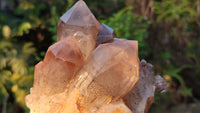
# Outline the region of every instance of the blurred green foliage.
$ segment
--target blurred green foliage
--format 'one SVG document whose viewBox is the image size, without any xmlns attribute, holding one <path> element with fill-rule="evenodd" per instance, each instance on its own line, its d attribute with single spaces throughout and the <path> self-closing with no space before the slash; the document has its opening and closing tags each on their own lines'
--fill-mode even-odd
<svg viewBox="0 0 200 113">
<path fill-rule="evenodd" d="M 116 37 L 123 38 L 130 40 L 137 40 L 139 44 L 139 51 L 142 50 L 146 50 L 139 52 L 139 54 L 140 58 L 144 59 L 148 56 L 150 49 L 144 39 L 148 37 L 148 33 L 147 29 L 150 25 L 152 23 L 148 20 L 143 18 L 143 17 L 138 16 L 138 15 L 133 13 L 133 8 L 132 6 L 128 6 L 123 9 L 122 9 L 117 13 L 115 14 L 111 17 L 102 22 L 106 23 L 106 24 L 114 29 L 116 36 Z"/>
<path fill-rule="evenodd" d="M 36 50 L 31 42 L 21 43 L 18 42 L 18 43 L 11 38 L 9 38 L 6 36 L 8 38 L 1 38 L 0 43 L 0 88 L 1 86 L 0 95 L 1 105 L 4 106 L 6 105 L 4 101 L 2 101 L 9 97 L 10 98 L 12 97 L 16 100 L 13 100 L 13 102 L 10 106 L 10 107 L 16 105 L 14 104 L 18 104 L 23 107 L 25 104 L 24 97 L 29 93 L 28 89 L 32 86 L 33 76 L 32 77 L 33 71 L 33 61 L 29 59 L 34 59 Z M 13 112 L 15 111 L 11 111 L 9 112 Z"/>
<path fill-rule="evenodd" d="M 99 21 L 106 24 L 114 29 L 117 38 L 125 38 L 131 40 L 138 40 L 139 44 L 139 56 L 141 60 L 143 58 L 155 65 L 155 70 L 157 74 L 162 74 L 169 83 L 169 88 L 166 94 L 159 96 L 156 95 L 156 101 L 159 101 L 153 107 L 150 112 L 160 112 L 164 113 L 168 110 L 174 111 L 173 107 L 169 109 L 169 106 L 177 106 L 181 103 L 189 104 L 192 103 L 199 102 L 200 98 L 199 82 L 200 78 L 200 34 L 199 30 L 200 26 L 200 0 L 140 0 L 142 2 L 134 2 L 138 0 L 104 0 L 100 1 L 87 0 L 86 2 Z M 57 23 L 60 16 L 76 2 L 75 0 L 30 0 L 4 0 L 5 4 L 1 6 L 0 17 L 0 98 L 0 112 L 7 110 L 8 113 L 18 113 L 29 112 L 25 105 L 25 101 L 24 97 L 28 94 L 33 82 L 34 65 L 38 62 L 42 60 L 49 45 L 56 41 Z M 148 4 L 151 1 L 155 4 L 142 7 L 144 1 Z M 149 11 L 149 7 L 156 10 Z"/>
</svg>

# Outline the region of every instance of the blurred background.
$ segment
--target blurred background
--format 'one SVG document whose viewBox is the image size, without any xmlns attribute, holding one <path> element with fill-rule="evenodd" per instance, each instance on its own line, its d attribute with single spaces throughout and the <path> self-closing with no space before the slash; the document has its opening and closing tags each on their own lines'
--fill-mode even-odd
<svg viewBox="0 0 200 113">
<path fill-rule="evenodd" d="M 138 40 L 139 44 L 139 53 L 140 59 L 145 59 L 154 65 L 155 69 L 155 74 L 159 74 L 163 76 L 165 80 L 169 83 L 168 89 L 164 94 L 155 94 L 155 101 L 149 112 L 150 113 L 200 113 L 200 31 L 200 0 L 97 0 L 87 0 L 86 2 L 91 10 L 99 21 L 106 24 L 115 30 L 116 37 L 125 38 L 131 40 Z M 56 41 L 57 23 L 60 16 L 76 2 L 76 0 L 0 0 L 0 82 L 0 113 L 28 113 L 29 111 L 27 107 L 26 109 L 24 97 L 29 93 L 29 88 L 32 87 L 33 81 L 34 65 L 43 59 L 47 48 Z"/>
</svg>

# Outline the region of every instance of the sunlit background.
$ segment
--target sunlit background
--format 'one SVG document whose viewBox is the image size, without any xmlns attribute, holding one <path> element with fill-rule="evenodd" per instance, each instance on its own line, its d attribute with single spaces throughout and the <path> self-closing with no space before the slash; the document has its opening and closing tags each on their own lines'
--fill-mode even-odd
<svg viewBox="0 0 200 113">
<path fill-rule="evenodd" d="M 200 113 L 200 31 L 200 0 L 87 0 L 86 2 L 98 20 L 102 23 L 106 24 L 114 29 L 116 37 L 122 37 L 131 40 L 138 40 L 139 44 L 139 53 L 140 59 L 145 59 L 154 65 L 155 69 L 155 74 L 161 74 L 168 83 L 168 90 L 164 93 L 155 95 L 155 101 L 149 112 L 150 113 Z M 29 93 L 29 90 L 33 83 L 34 65 L 43 59 L 47 48 L 56 41 L 57 23 L 60 16 L 76 2 L 75 0 L 0 0 L 0 84 L 0 113 L 28 113 L 29 111 L 27 107 L 26 109 L 24 97 Z"/>
</svg>

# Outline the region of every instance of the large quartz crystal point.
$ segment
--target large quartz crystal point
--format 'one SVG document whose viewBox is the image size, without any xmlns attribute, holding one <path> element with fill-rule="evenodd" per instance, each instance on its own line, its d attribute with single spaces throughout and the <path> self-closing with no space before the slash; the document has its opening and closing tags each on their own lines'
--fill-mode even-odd
<svg viewBox="0 0 200 113">
<path fill-rule="evenodd" d="M 66 37 L 67 36 L 72 36 L 77 32 L 79 31 L 82 32 L 87 35 L 90 35 L 90 32 L 92 36 L 95 37 L 97 36 L 99 28 L 99 23 L 94 16 L 83 0 L 79 0 L 72 8 L 67 11 L 64 15 L 60 17 L 60 19 L 58 23 L 57 36 L 57 40 L 60 40 Z"/>
<path fill-rule="evenodd" d="M 85 107 L 89 111 L 93 111 L 94 113 L 96 108 L 103 106 L 102 105 L 118 99 L 125 96 L 136 84 L 139 78 L 139 67 L 138 54 L 137 41 L 130 41 L 124 40 L 126 41 L 120 41 L 111 43 L 107 43 L 99 45 L 94 51 L 89 59 L 89 60 L 82 68 L 77 75 L 74 82 L 71 86 L 70 84 L 69 92 L 73 90 L 74 89 L 78 89 L 80 90 L 80 94 L 83 95 L 84 100 L 81 105 Z"/>
<path fill-rule="evenodd" d="M 166 87 L 167 83 L 163 81 L 163 79 L 159 76 L 154 76 L 153 66 L 145 61 L 146 60 L 142 60 L 140 63 L 140 74 L 139 81 L 136 87 L 134 87 L 124 99 L 127 106 L 131 109 L 133 113 L 147 113 L 148 110 L 152 104 L 154 100 L 154 97 L 155 89 L 157 89 L 161 92 L 162 90 L 166 89 Z"/>
<path fill-rule="evenodd" d="M 98 44 L 100 44 L 109 42 L 113 42 L 114 36 L 115 38 L 114 31 L 114 30 L 105 24 L 103 23 L 101 23 L 99 27 L 99 33 L 98 31 L 97 41 L 96 41 L 98 46 Z"/>
<path fill-rule="evenodd" d="M 54 94 L 60 93 L 64 91 L 65 91 L 67 85 L 74 75 L 80 68 L 83 64 L 83 58 L 76 40 L 72 37 L 68 37 L 60 41 L 49 47 L 49 48 L 46 54 L 44 61 L 42 61 L 35 66 L 34 80 L 34 84 L 32 89 L 31 90 L 31 94 L 27 96 L 26 102 L 27 102 L 28 107 L 30 103 L 30 100 L 32 104 L 38 100 L 42 95 L 46 96 L 50 96 Z"/>
<path fill-rule="evenodd" d="M 83 0 L 79 0 L 76 4 L 63 15 L 60 19 L 58 23 L 57 34 L 57 39 L 58 41 L 64 39 L 62 38 L 66 38 L 68 36 L 73 36 L 79 43 L 80 48 L 83 55 L 86 60 L 87 58 L 91 52 L 95 47 L 96 43 L 96 40 L 99 28 L 99 23 L 89 9 Z"/>
</svg>

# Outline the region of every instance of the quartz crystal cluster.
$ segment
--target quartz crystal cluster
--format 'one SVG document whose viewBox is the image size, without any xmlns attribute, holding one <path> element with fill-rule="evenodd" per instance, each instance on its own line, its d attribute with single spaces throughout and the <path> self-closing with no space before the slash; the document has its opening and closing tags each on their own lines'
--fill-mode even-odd
<svg viewBox="0 0 200 113">
<path fill-rule="evenodd" d="M 155 91 L 160 92 L 166 88 L 166 84 L 160 76 L 154 76 L 152 65 L 143 60 L 139 62 L 138 53 L 138 48 L 137 41 L 126 40 L 115 38 L 113 29 L 102 23 L 99 23 L 89 9 L 83 0 L 79 0 L 74 6 L 61 17 L 58 23 L 57 36 L 57 42 L 51 46 L 49 48 L 43 61 L 39 62 L 35 67 L 34 80 L 33 86 L 30 90 L 30 94 L 26 96 L 26 104 L 30 109 L 30 113 L 146 113 L 153 102 L 154 93 Z"/>
</svg>

